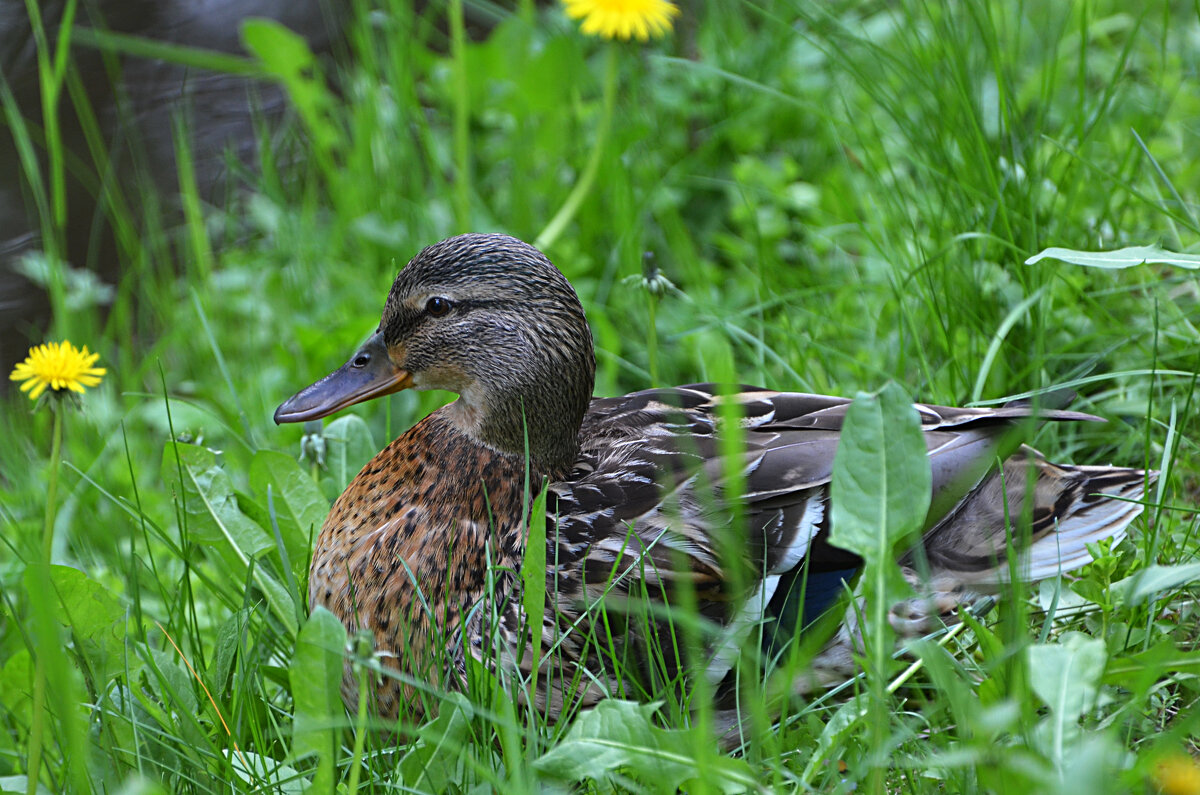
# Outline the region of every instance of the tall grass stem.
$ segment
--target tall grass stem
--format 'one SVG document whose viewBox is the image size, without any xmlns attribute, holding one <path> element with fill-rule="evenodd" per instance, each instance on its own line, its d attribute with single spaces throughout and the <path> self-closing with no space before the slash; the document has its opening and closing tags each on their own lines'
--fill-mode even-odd
<svg viewBox="0 0 1200 795">
<path fill-rule="evenodd" d="M 31 723 L 27 794 L 33 795 L 37 792 L 44 738 L 46 714 L 45 703 L 47 681 L 46 672 L 46 655 L 51 651 L 39 642 L 36 655 Z M 60 404 L 54 406 L 50 466 L 48 477 L 40 558 L 35 565 L 45 580 L 49 580 L 49 568 L 53 545 L 53 531 L 56 514 L 56 495 L 62 443 L 63 427 L 62 415 L 65 408 Z"/>
</svg>

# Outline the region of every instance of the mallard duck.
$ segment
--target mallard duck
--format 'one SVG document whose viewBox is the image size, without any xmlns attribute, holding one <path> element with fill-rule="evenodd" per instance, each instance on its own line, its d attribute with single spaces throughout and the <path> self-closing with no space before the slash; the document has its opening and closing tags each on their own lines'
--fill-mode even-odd
<svg viewBox="0 0 1200 795">
<path fill-rule="evenodd" d="M 650 389 L 619 397 L 593 398 L 594 347 L 583 309 L 570 283 L 539 250 L 510 236 L 469 233 L 426 247 L 399 272 L 386 299 L 379 328 L 342 367 L 285 401 L 275 413 L 276 423 L 308 421 L 404 389 L 453 391 L 460 398 L 417 422 L 369 462 L 336 501 L 320 532 L 310 569 L 309 604 L 331 610 L 351 632 L 367 631 L 385 665 L 397 673 L 378 681 L 373 705 L 382 718 L 421 716 L 420 682 L 464 688 L 469 657 L 528 676 L 537 667 L 535 704 L 552 719 L 614 693 L 638 694 L 636 678 L 672 677 L 681 665 L 669 611 L 652 609 L 687 591 L 710 634 L 711 661 L 703 674 L 716 684 L 728 677 L 751 628 L 773 623 L 772 643 L 791 637 L 842 594 L 860 560 L 829 544 L 828 485 L 848 398 L 745 388 L 723 398 L 712 384 Z M 911 564 L 904 571 L 924 595 L 892 610 L 892 623 L 904 634 L 922 633 L 974 593 L 999 586 L 1013 568 L 1006 558 L 1012 517 L 1030 517 L 1029 540 L 1014 568 L 1033 581 L 1076 568 L 1090 560 L 1087 543 L 1123 537 L 1153 473 L 1123 468 L 1056 465 L 1008 441 L 1013 426 L 1034 414 L 1029 404 L 987 409 L 918 405 L 933 475 L 933 500 L 922 545 L 929 578 L 918 582 Z M 540 648 L 533 650 L 520 592 L 530 506 L 546 483 L 546 591 Z M 731 400 L 742 420 L 744 490 L 734 511 L 725 494 L 718 405 Z M 848 624 L 812 664 L 814 684 L 854 672 L 852 628 Z M 1057 408 L 1038 412 L 1038 420 L 1096 420 L 1090 415 Z M 348 663 L 342 690 L 348 706 L 358 703 L 358 682 Z M 992 466 L 998 455 L 1012 453 L 999 472 Z"/>
</svg>

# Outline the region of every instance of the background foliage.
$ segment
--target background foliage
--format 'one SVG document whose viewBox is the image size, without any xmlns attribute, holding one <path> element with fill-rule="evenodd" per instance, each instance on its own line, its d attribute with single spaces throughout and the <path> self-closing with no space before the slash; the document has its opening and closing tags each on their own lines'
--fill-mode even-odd
<svg viewBox="0 0 1200 795">
<path fill-rule="evenodd" d="M 43 264 L 62 276 L 51 334 L 99 350 L 110 375 L 68 419 L 50 588 L 25 575 L 41 544 L 51 418 L 10 394 L 0 435 L 0 789 L 24 791 L 29 732 L 45 720 L 47 787 L 142 791 L 394 789 L 435 792 L 562 788 L 694 791 L 810 787 L 824 791 L 1139 791 L 1189 782 L 1196 718 L 1194 569 L 1200 466 L 1194 388 L 1200 353 L 1200 291 L 1194 270 L 1156 264 L 1114 271 L 1024 260 L 1051 245 L 1092 251 L 1136 244 L 1196 250 L 1200 20 L 1190 4 L 956 2 L 688 3 L 672 38 L 648 46 L 585 39 L 558 7 L 493 9 L 495 28 L 480 42 L 449 42 L 441 7 L 418 14 L 398 0 L 357 5 L 344 64 L 313 61 L 301 41 L 268 23 L 246 25 L 247 67 L 287 84 L 295 112 L 284 126 L 262 130 L 261 161 L 226 207 L 203 207 L 182 179 L 186 223 L 168 229 L 122 205 L 103 208 L 134 230 L 113 301 L 52 257 Z M 331 499 L 379 446 L 449 396 L 405 393 L 329 424 L 324 469 L 299 456 L 301 430 L 271 425 L 275 404 L 342 361 L 374 327 L 394 272 L 422 246 L 460 231 L 504 231 L 532 241 L 570 193 L 598 132 L 608 46 L 617 46 L 616 114 L 595 185 L 572 224 L 546 251 L 577 287 L 597 336 L 598 394 L 732 376 L 778 389 L 851 394 L 893 381 L 928 403 L 992 402 L 1065 383 L 1081 392 L 1075 407 L 1109 418 L 1108 424 L 1044 428 L 1036 443 L 1056 460 L 1162 468 L 1162 485 L 1134 534 L 1074 581 L 1010 595 L 991 622 L 914 652 L 921 669 L 887 694 L 884 740 L 868 721 L 865 686 L 748 721 L 739 753 L 720 752 L 685 712 L 659 724 L 653 709 L 615 701 L 565 727 L 546 726 L 508 703 L 447 696 L 439 719 L 395 744 L 364 731 L 317 687 L 339 667 L 343 641 L 326 616 L 304 623 L 309 542 Z M 30 709 L 31 649 L 53 624 L 64 648 L 44 717 Z M 675 285 L 657 300 L 637 283 L 649 261 Z"/>
</svg>

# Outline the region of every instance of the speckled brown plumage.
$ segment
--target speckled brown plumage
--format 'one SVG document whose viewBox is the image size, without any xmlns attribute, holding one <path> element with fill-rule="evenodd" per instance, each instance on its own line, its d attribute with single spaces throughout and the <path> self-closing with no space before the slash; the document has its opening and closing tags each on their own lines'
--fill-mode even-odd
<svg viewBox="0 0 1200 795">
<path fill-rule="evenodd" d="M 525 543 L 521 524 L 525 473 L 520 461 L 477 446 L 436 412 L 417 424 L 378 454 L 336 501 L 318 537 L 310 572 L 310 607 L 323 606 L 344 620 L 351 631 L 367 627 L 373 633 L 377 652 L 396 667 L 417 678 L 449 686 L 462 685 L 463 663 L 460 653 L 449 670 L 432 669 L 431 664 L 448 660 L 438 649 L 458 640 L 463 616 L 482 598 L 487 582 L 488 563 L 511 570 L 519 569 Z M 399 703 L 413 696 L 397 679 L 383 678 L 376 692 L 382 714 L 395 717 Z M 348 667 L 342 691 L 349 704 L 357 699 L 358 685 Z"/>
<path fill-rule="evenodd" d="M 753 629 L 766 624 L 764 651 L 774 653 L 838 595 L 860 561 L 828 544 L 827 488 L 848 399 L 746 388 L 722 398 L 711 384 L 654 389 L 614 398 L 592 399 L 594 364 L 588 321 L 570 284 L 538 250 L 503 235 L 463 235 L 424 249 L 400 272 L 388 296 L 379 329 L 342 368 L 291 398 L 275 413 L 278 422 L 309 420 L 399 389 L 450 389 L 461 397 L 413 426 L 371 461 L 335 503 L 316 544 L 309 585 L 310 605 L 327 607 L 351 629 L 368 632 L 384 664 L 396 673 L 375 681 L 374 709 L 385 718 L 422 716 L 421 687 L 462 689 L 473 658 L 500 675 L 537 676 L 537 688 L 527 696 L 552 718 L 611 694 L 651 698 L 686 666 L 669 605 L 694 600 L 709 661 L 705 673 L 715 685 L 730 674 Z M 1032 580 L 1085 564 L 1090 541 L 1122 537 L 1153 474 L 1123 468 L 1058 466 L 1011 442 L 1011 426 L 1034 413 L 1029 405 L 971 409 L 918 405 L 933 476 L 933 498 L 922 548 L 930 576 L 924 583 L 905 570 L 922 595 L 892 609 L 893 624 L 903 635 L 924 633 L 938 614 L 1006 580 L 1012 517 L 1031 516 L 1030 540 L 1014 567 Z M 540 649 L 532 650 L 520 592 L 530 504 L 544 482 L 547 489 L 546 592 Z M 854 612 L 848 611 L 845 623 L 797 689 L 823 684 L 853 672 Z M 722 413 L 737 416 L 742 440 L 739 493 L 727 494 L 728 463 L 721 458 Z M 1039 412 L 1040 420 L 1094 420 L 1088 415 L 1058 409 Z M 357 704 L 358 682 L 348 662 L 343 691 L 348 706 Z M 1009 455 L 1002 478 L 992 463 Z"/>
</svg>

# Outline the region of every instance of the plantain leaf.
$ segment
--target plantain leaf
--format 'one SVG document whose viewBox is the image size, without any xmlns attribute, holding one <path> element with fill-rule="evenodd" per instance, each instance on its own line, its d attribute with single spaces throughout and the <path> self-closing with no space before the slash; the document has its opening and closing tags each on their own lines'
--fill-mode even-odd
<svg viewBox="0 0 1200 795">
<path fill-rule="evenodd" d="M 1060 643 L 1034 645 L 1027 648 L 1027 660 L 1031 673 L 1031 685 L 1038 697 L 1049 707 L 1050 713 L 1038 728 L 1047 735 L 1048 747 L 1057 767 L 1061 769 L 1066 761 L 1064 749 L 1075 746 L 1073 742 L 1080 734 L 1079 718 L 1094 706 L 1107 660 L 1106 646 L 1103 640 L 1075 632 L 1063 634 Z"/>
<path fill-rule="evenodd" d="M 866 603 L 864 619 L 872 652 L 872 669 L 883 673 L 888 663 L 887 640 L 891 633 L 886 609 L 909 591 L 893 555 L 898 542 L 922 529 L 931 501 L 931 471 L 918 415 L 906 393 L 892 383 L 876 394 L 859 394 L 849 408 L 834 459 L 831 484 L 832 520 L 829 543 L 857 554 L 864 560 L 860 584 Z"/>
<path fill-rule="evenodd" d="M 868 695 L 860 692 L 838 707 L 825 722 L 800 779 L 807 788 L 830 759 L 836 759 L 853 731 L 868 713 Z"/>
<path fill-rule="evenodd" d="M 895 663 L 891 655 L 893 630 L 888 620 L 889 607 L 910 592 L 893 555 L 898 542 L 921 531 L 930 507 L 932 475 L 919 417 L 909 397 L 894 383 L 875 394 L 859 394 L 849 407 L 834 459 L 830 486 L 831 520 L 829 543 L 858 554 L 864 561 L 857 589 L 865 601 L 861 602 L 860 625 L 863 629 L 864 666 L 871 694 L 867 718 L 874 744 L 885 743 L 890 715 L 886 701 L 885 680 Z"/>
<path fill-rule="evenodd" d="M 244 562 L 272 546 L 274 542 L 265 531 L 241 511 L 229 474 L 218 465 L 216 454 L 207 448 L 191 444 L 173 443 L 165 446 L 162 470 L 164 482 L 172 485 L 182 477 L 181 489 L 189 533 L 195 541 L 210 544 L 227 544 Z"/>
<path fill-rule="evenodd" d="M 248 569 L 252 566 L 253 582 L 262 592 L 271 609 L 290 631 L 295 631 L 299 624 L 291 595 L 273 574 L 254 560 L 262 552 L 274 546 L 275 542 L 265 529 L 248 517 L 241 509 L 229 475 L 218 465 L 215 452 L 203 447 L 181 443 L 169 443 L 164 450 L 162 477 L 169 484 L 180 483 L 182 503 L 189 533 L 193 541 L 218 546 L 224 554 L 220 557 L 232 568 L 225 574 L 239 574 L 237 567 Z"/>
<path fill-rule="evenodd" d="M 172 710 L 180 710 L 186 715 L 197 715 L 199 708 L 199 702 L 195 692 L 195 681 L 183 664 L 179 662 L 178 653 L 172 650 L 149 649 L 158 673 L 150 679 L 156 689 L 162 703 Z"/>
<path fill-rule="evenodd" d="M 1072 757 L 1078 752 L 1081 734 L 1080 717 L 1095 706 L 1107 659 L 1105 641 L 1077 632 L 1068 632 L 1062 636 L 1059 643 L 1033 645 L 1026 650 L 1032 689 L 1049 708 L 1049 714 L 1036 728 L 1036 734 L 1060 773 L 1068 767 Z"/>
<path fill-rule="evenodd" d="M 241 791 L 271 792 L 280 795 L 302 795 L 307 792 L 333 791 L 330 784 L 324 791 L 307 786 L 303 775 L 295 769 L 269 756 L 242 749 L 225 749 L 224 754 L 229 761 L 234 772 L 245 786 Z"/>
<path fill-rule="evenodd" d="M 77 640 L 83 641 L 85 650 L 90 649 L 103 653 L 119 655 L 125 649 L 125 631 L 126 609 L 112 592 L 80 570 L 70 566 L 52 565 L 50 569 L 51 581 L 62 603 L 66 623 L 71 629 Z"/>
<path fill-rule="evenodd" d="M 931 489 L 931 472 L 924 438 L 917 413 L 908 396 L 896 384 L 890 384 L 877 394 L 859 394 L 848 410 L 834 461 L 831 487 L 832 515 L 830 543 L 860 555 L 868 567 L 881 561 L 890 561 L 897 543 L 923 526 L 929 508 Z"/>
<path fill-rule="evenodd" d="M 116 595 L 81 571 L 71 566 L 51 565 L 49 569 L 49 580 L 62 608 L 57 617 L 74 635 L 78 648 L 95 666 L 94 674 L 107 678 L 131 662 L 125 659 L 127 627 L 126 609 Z M 37 593 L 32 567 L 25 570 L 25 585 L 31 595 Z"/>
<path fill-rule="evenodd" d="M 1063 635 L 1060 643 L 1034 645 L 1027 649 L 1030 670 L 1037 674 L 1030 679 L 1034 691 L 1050 709 L 1066 721 L 1074 721 L 1092 706 L 1107 659 L 1106 648 L 1103 640 L 1075 632 L 1070 632 Z"/>
<path fill-rule="evenodd" d="M 317 606 L 299 632 L 289 672 L 294 704 L 291 759 L 299 759 L 310 754 L 317 755 L 317 767 L 311 787 L 312 792 L 331 792 L 336 778 L 337 745 L 344 720 L 344 709 L 340 695 L 347 632 L 341 622 L 325 608 Z"/>
<path fill-rule="evenodd" d="M 244 608 L 233 613 L 218 629 L 215 649 L 209 668 L 209 678 L 214 687 L 213 695 L 219 698 L 223 697 L 234 671 L 235 664 L 240 650 L 248 644 L 247 627 L 253 611 L 249 608 Z"/>
<path fill-rule="evenodd" d="M 260 497 L 262 506 L 267 504 L 267 488 L 271 488 L 276 518 L 293 571 L 297 576 L 306 572 L 311 540 L 320 528 L 329 509 L 329 504 L 314 481 L 291 456 L 276 451 L 260 450 L 255 454 L 250 467 L 250 485 Z"/>
</svg>

